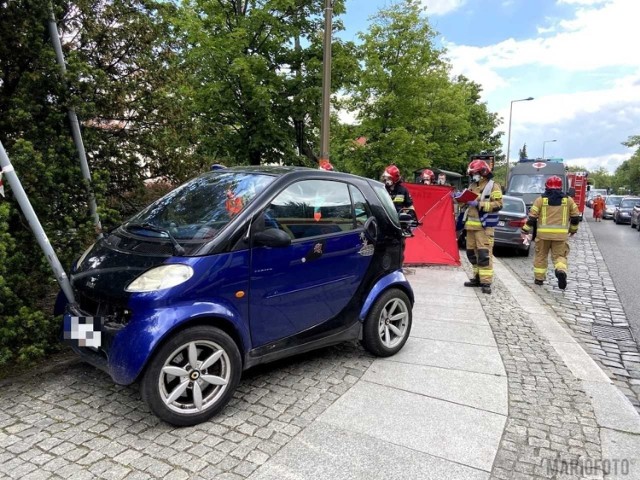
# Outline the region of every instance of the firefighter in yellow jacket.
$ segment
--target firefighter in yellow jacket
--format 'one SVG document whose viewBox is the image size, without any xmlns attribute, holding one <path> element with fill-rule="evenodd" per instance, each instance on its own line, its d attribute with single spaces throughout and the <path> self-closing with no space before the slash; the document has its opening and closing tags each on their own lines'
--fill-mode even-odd
<svg viewBox="0 0 640 480">
<path fill-rule="evenodd" d="M 545 183 L 545 192 L 535 200 L 530 210 L 527 222 L 522 230 L 523 238 L 531 233 L 532 229 L 536 227 L 534 266 L 534 272 L 535 284 L 542 285 L 546 277 L 547 272 L 549 251 L 551 254 L 559 289 L 565 290 L 567 283 L 567 275 L 569 247 L 567 242 L 568 236 L 573 236 L 577 232 L 580 219 L 580 212 L 574 200 L 562 191 L 562 179 L 557 176 L 550 176 Z"/>
<path fill-rule="evenodd" d="M 477 199 L 467 202 L 467 208 L 465 213 L 466 249 L 467 256 L 473 268 L 474 278 L 463 284 L 469 287 L 481 287 L 483 293 L 490 294 L 493 277 L 493 260 L 494 228 L 497 224 L 499 219 L 498 213 L 502 207 L 502 192 L 499 184 L 493 181 L 490 167 L 484 160 L 474 160 L 469 164 L 467 172 L 471 179 L 471 183 L 468 190 L 478 195 Z"/>
</svg>

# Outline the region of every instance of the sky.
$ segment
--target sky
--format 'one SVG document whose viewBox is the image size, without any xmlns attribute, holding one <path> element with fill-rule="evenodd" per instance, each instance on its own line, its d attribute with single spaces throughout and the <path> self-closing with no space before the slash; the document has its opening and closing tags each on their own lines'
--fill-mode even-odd
<svg viewBox="0 0 640 480">
<path fill-rule="evenodd" d="M 423 0 L 431 26 L 438 32 L 437 43 L 445 48 L 454 74 L 463 74 L 483 87 L 483 98 L 490 110 L 502 116 L 503 152 L 507 152 L 507 132 L 511 106 L 511 161 L 517 160 L 519 150 L 526 142 L 528 157 L 550 157 L 564 158 L 566 163 L 594 170 L 601 166 L 613 173 L 620 164 L 631 156 L 634 150 L 622 145 L 631 135 L 640 135 L 640 30 L 637 26 L 640 15 L 640 0 Z M 391 0 L 346 0 L 347 13 L 340 17 L 346 29 L 338 35 L 344 39 L 357 41 L 357 33 L 366 31 L 370 17 L 380 9 L 395 2 Z M 532 97 L 532 101 L 511 101 Z"/>
</svg>

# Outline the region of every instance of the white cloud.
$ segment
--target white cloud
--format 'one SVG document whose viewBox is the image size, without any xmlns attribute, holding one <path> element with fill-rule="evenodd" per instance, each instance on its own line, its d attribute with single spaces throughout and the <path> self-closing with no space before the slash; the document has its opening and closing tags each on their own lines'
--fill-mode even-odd
<svg viewBox="0 0 640 480">
<path fill-rule="evenodd" d="M 445 42 L 455 70 L 477 81 L 473 74 L 480 72 L 483 79 L 490 77 L 485 70 L 495 70 L 533 65 L 554 67 L 565 71 L 578 72 L 607 67 L 640 67 L 640 56 L 633 54 L 632 46 L 640 44 L 640 31 L 637 27 L 637 18 L 640 18 L 640 2 L 636 0 L 610 0 L 606 3 L 582 0 L 579 5 L 598 5 L 590 8 L 578 6 L 573 19 L 558 21 L 554 25 L 538 27 L 541 32 L 556 32 L 555 35 L 518 41 L 512 38 L 493 45 L 483 47 L 459 45 Z M 483 84 L 488 91 L 502 86 L 497 74 L 492 85 Z M 579 0 L 563 0 L 575 3 Z"/>
<path fill-rule="evenodd" d="M 558 0 L 558 4 L 591 5 L 595 5 L 604 3 L 610 0 Z"/>
<path fill-rule="evenodd" d="M 434 15 L 444 15 L 458 9 L 465 4 L 466 0 L 422 0 L 421 3 L 427 7 L 427 13 Z"/>
<path fill-rule="evenodd" d="M 627 154 L 611 154 L 594 157 L 584 157 L 571 159 L 564 162 L 570 166 L 582 167 L 590 171 L 593 171 L 602 167 L 603 167 L 610 173 L 614 173 L 617 167 L 626 160 L 627 160 L 631 157 L 631 153 Z"/>
</svg>

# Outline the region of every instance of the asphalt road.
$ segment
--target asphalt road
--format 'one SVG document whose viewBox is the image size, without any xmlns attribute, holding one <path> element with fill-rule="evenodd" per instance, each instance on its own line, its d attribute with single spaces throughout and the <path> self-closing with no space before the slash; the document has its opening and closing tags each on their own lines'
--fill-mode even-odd
<svg viewBox="0 0 640 480">
<path fill-rule="evenodd" d="M 588 207 L 585 211 L 585 218 L 588 222 L 608 269 L 621 301 L 635 339 L 640 343 L 640 279 L 640 235 L 637 229 L 631 229 L 628 224 L 617 225 L 611 220 L 605 220 L 595 223 L 592 218 L 592 212 Z"/>
</svg>

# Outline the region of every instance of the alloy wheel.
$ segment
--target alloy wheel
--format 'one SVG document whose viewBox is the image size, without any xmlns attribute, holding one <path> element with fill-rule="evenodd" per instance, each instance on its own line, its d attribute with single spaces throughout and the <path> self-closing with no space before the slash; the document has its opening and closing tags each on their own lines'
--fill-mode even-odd
<svg viewBox="0 0 640 480">
<path fill-rule="evenodd" d="M 405 302 L 398 298 L 394 298 L 387 302 L 382 309 L 380 313 L 378 325 L 378 331 L 382 344 L 387 348 L 392 349 L 402 342 L 406 335 L 410 319 L 409 310 Z"/>
</svg>

